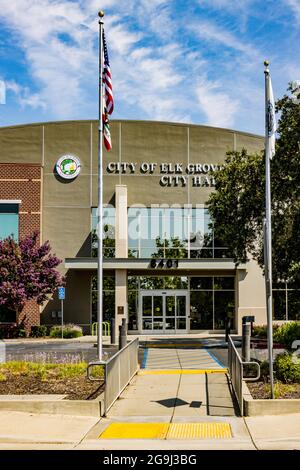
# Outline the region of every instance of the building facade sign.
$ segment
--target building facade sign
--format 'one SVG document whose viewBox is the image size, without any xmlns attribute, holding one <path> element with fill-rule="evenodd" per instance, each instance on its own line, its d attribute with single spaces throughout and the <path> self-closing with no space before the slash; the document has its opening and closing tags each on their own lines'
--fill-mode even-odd
<svg viewBox="0 0 300 470">
<path fill-rule="evenodd" d="M 158 164 L 154 162 L 143 162 L 140 164 L 132 162 L 109 162 L 106 169 L 107 173 L 112 174 L 126 174 L 130 175 L 138 173 L 144 175 L 160 175 L 161 177 L 159 182 L 162 187 L 175 187 L 180 186 L 185 187 L 187 184 L 188 176 L 192 176 L 192 186 L 197 187 L 215 187 L 215 180 L 212 174 L 221 168 L 221 165 L 208 163 L 191 163 L 185 166 L 180 163 L 162 163 Z"/>
<path fill-rule="evenodd" d="M 77 157 L 73 155 L 65 155 L 61 157 L 57 160 L 56 167 L 56 171 L 59 176 L 64 179 L 68 179 L 68 180 L 76 178 L 79 174 L 81 170 L 81 163 L 78 157 Z"/>
</svg>

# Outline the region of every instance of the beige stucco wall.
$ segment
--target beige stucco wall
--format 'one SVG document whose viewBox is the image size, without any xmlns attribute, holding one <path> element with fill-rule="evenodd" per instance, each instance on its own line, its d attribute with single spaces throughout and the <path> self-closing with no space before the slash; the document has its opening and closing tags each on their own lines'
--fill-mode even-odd
<svg viewBox="0 0 300 470">
<path fill-rule="evenodd" d="M 247 265 L 247 270 L 239 270 L 237 273 L 237 307 L 236 328 L 239 334 L 241 334 L 242 326 L 242 316 L 255 315 L 255 323 L 260 324 L 266 324 L 267 319 L 266 316 L 266 306 L 265 283 L 262 271 L 258 264 L 252 260 Z"/>
<path fill-rule="evenodd" d="M 0 162 L 39 163 L 44 167 L 42 221 L 42 240 L 50 240 L 53 252 L 62 259 L 80 256 L 90 256 L 91 208 L 97 206 L 97 178 L 98 134 L 96 121 L 76 121 L 39 124 L 0 128 Z M 235 131 L 201 126 L 169 123 L 134 121 L 112 121 L 111 126 L 113 149 L 108 154 L 104 149 L 104 203 L 115 203 L 115 185 L 127 185 L 128 205 L 141 204 L 148 206 L 152 204 L 205 204 L 213 187 L 192 187 L 192 176 L 183 173 L 187 182 L 186 186 L 161 187 L 160 180 L 159 164 L 172 162 L 182 164 L 184 169 L 189 163 L 211 163 L 218 164 L 223 163 L 226 151 L 246 147 L 250 151 L 260 151 L 263 147 L 263 141 L 261 137 Z M 263 277 L 254 262 L 247 267 L 247 276 L 238 280 L 238 316 L 251 312 L 263 320 L 264 290 Z M 80 323 L 88 323 L 90 319 L 90 295 L 89 290 L 90 274 L 79 272 L 66 273 L 62 264 L 61 269 L 72 280 L 69 291 L 73 293 L 65 306 L 65 315 Z M 54 169 L 57 159 L 64 154 L 75 154 L 81 161 L 82 167 L 80 176 L 75 180 L 64 182 L 55 176 Z M 106 170 L 108 162 L 135 162 L 138 169 L 142 162 L 152 162 L 158 164 L 153 175 L 143 174 L 137 169 L 136 174 L 110 173 Z M 59 304 L 54 299 L 45 308 L 45 320 L 49 317 L 49 311 L 59 309 Z M 124 281 L 120 273 L 120 282 Z"/>
</svg>

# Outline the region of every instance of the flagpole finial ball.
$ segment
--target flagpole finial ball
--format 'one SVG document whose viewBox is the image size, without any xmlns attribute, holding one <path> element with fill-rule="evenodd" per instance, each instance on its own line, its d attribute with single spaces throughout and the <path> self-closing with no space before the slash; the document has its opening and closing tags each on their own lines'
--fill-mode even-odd
<svg viewBox="0 0 300 470">
<path fill-rule="evenodd" d="M 105 15 L 103 11 L 99 11 L 98 16 L 100 17 L 98 18 L 103 18 Z"/>
<path fill-rule="evenodd" d="M 269 66 L 269 62 L 270 61 L 266 60 L 265 59 L 264 64 L 267 68 Z"/>
</svg>

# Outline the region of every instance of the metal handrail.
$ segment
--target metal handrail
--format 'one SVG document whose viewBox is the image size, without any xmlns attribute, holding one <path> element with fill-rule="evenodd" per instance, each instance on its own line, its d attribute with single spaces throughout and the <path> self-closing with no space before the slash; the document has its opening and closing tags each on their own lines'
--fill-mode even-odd
<svg viewBox="0 0 300 470">
<path fill-rule="evenodd" d="M 97 366 L 104 366 L 105 372 L 104 410 L 104 416 L 110 408 L 119 397 L 139 369 L 138 360 L 138 353 L 139 341 L 137 337 L 129 343 L 106 361 L 95 361 L 88 364 L 87 371 L 87 377 L 92 381 L 102 381 L 103 379 L 95 378 L 91 376 L 91 368 Z"/>
<path fill-rule="evenodd" d="M 106 361 L 102 360 L 103 361 L 93 361 L 88 364 L 87 369 L 87 376 L 90 381 L 102 381 L 102 379 L 98 379 L 94 378 L 90 375 L 90 368 L 97 366 L 106 366 L 108 365 L 116 358 L 126 349 L 130 346 L 133 342 L 138 341 L 138 337 L 127 344 L 126 343 L 125 347 L 118 351 Z"/>
<path fill-rule="evenodd" d="M 134 339 L 125 345 L 122 349 L 118 351 L 106 361 L 104 362 L 108 365 L 111 362 L 125 350 L 131 346 L 133 342 L 138 342 L 138 338 L 136 338 Z"/>
<path fill-rule="evenodd" d="M 243 415 L 243 380 L 251 381 L 255 381 L 259 379 L 260 375 L 260 364 L 255 361 L 242 361 L 242 360 L 230 335 L 228 338 L 228 364 L 233 390 L 237 400 L 240 410 L 242 417 Z M 257 375 L 254 377 L 244 377 L 244 365 L 253 365 L 257 367 Z"/>
</svg>

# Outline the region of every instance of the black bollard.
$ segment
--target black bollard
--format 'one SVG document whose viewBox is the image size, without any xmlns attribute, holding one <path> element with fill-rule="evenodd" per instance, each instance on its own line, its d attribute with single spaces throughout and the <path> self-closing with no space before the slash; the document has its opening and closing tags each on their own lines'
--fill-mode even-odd
<svg viewBox="0 0 300 470">
<path fill-rule="evenodd" d="M 125 347 L 127 343 L 126 326 L 126 319 L 122 319 L 122 325 L 119 326 L 119 350 L 124 348 Z"/>
<path fill-rule="evenodd" d="M 242 360 L 246 362 L 250 362 L 250 343 L 251 331 L 251 327 L 250 323 L 244 323 L 242 326 Z"/>
<path fill-rule="evenodd" d="M 112 318 L 110 324 L 110 332 L 111 340 L 111 344 L 115 344 L 116 343 L 115 324 L 115 320 L 116 319 Z"/>
<path fill-rule="evenodd" d="M 228 344 L 228 338 L 230 334 L 231 328 L 231 319 L 230 317 L 226 317 L 225 320 L 225 340 Z"/>
</svg>

